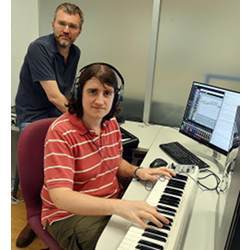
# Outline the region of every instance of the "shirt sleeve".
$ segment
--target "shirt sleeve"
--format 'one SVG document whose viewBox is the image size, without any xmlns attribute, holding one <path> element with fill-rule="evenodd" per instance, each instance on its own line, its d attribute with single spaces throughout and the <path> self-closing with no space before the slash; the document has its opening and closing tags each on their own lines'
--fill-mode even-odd
<svg viewBox="0 0 250 250">
<path fill-rule="evenodd" d="M 48 189 L 59 187 L 67 187 L 73 190 L 73 184 L 75 169 L 75 163 L 73 154 L 70 146 L 63 136 L 61 132 L 55 129 L 50 128 L 47 135 L 45 142 L 44 157 L 44 182 Z"/>
<path fill-rule="evenodd" d="M 27 58 L 32 79 L 34 82 L 39 81 L 52 80 L 56 80 L 56 78 L 54 66 L 54 56 L 53 52 L 48 49 L 45 45 L 37 42 L 34 42 L 29 46 L 27 54 Z"/>
</svg>

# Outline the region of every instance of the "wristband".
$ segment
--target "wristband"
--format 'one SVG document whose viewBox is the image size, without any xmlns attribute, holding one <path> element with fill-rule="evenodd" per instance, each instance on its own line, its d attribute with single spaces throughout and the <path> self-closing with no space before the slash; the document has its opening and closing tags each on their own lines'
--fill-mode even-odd
<svg viewBox="0 0 250 250">
<path fill-rule="evenodd" d="M 138 177 L 137 172 L 140 168 L 141 170 L 141 167 L 137 167 L 134 171 L 133 175 L 135 179 L 136 178 L 138 180 L 140 180 L 139 175 Z"/>
</svg>

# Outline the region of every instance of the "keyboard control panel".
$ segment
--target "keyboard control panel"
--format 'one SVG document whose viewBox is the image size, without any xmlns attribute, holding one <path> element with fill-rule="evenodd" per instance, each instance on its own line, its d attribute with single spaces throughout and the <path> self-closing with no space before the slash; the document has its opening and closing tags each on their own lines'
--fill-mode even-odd
<svg viewBox="0 0 250 250">
<path fill-rule="evenodd" d="M 194 172 L 199 171 L 199 167 L 195 165 L 191 165 L 179 164 L 175 164 L 171 163 L 173 164 L 169 165 L 169 168 L 174 170 L 176 173 L 191 174 L 196 173 Z"/>
</svg>

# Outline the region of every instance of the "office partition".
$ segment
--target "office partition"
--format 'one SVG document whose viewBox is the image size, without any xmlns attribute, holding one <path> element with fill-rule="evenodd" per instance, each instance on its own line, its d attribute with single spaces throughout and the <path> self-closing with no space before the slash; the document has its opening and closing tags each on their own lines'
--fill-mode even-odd
<svg viewBox="0 0 250 250">
<path fill-rule="evenodd" d="M 186 102 L 193 80 L 211 83 L 219 86 L 236 90 L 240 89 L 239 81 L 240 71 L 240 3 L 238 0 L 213 0 L 209 1 L 193 0 L 186 1 L 178 0 L 161 0 L 161 6 L 158 44 L 155 73 L 151 111 L 150 122 L 175 126 L 179 126 L 183 115 Z"/>
</svg>

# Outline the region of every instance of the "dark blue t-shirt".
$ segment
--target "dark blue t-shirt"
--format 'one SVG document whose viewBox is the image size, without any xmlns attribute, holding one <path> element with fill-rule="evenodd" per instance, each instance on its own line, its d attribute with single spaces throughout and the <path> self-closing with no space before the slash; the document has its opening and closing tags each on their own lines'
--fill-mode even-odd
<svg viewBox="0 0 250 250">
<path fill-rule="evenodd" d="M 43 118 L 59 116 L 62 113 L 48 100 L 47 96 L 40 83 L 40 81 L 52 80 L 56 80 L 60 91 L 66 96 L 69 94 L 73 84 L 76 73 L 78 63 L 80 56 L 80 51 L 78 47 L 73 44 L 71 46 L 66 65 L 63 57 L 58 51 L 55 39 L 53 34 L 44 36 L 37 39 L 29 45 L 20 73 L 20 81 L 16 97 L 16 102 L 17 124 L 19 125 L 24 122 L 32 122 Z"/>
</svg>

